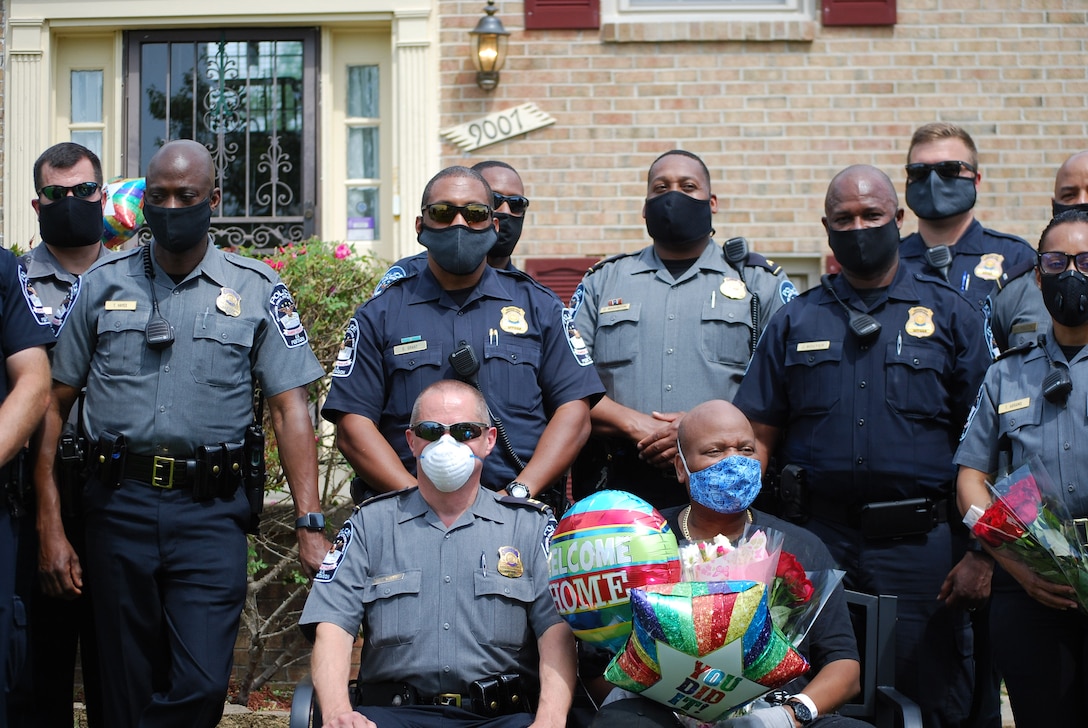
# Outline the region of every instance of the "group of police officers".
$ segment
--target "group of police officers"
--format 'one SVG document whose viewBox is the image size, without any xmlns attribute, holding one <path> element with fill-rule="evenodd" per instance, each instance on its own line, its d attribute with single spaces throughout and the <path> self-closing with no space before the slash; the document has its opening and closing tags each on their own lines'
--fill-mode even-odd
<svg viewBox="0 0 1088 728">
<path fill-rule="evenodd" d="M 715 242 L 710 172 L 696 155 L 675 149 L 652 162 L 643 212 L 651 246 L 604 260 L 589 271 L 568 305 L 509 262 L 530 204 L 517 171 L 500 161 L 443 170 L 425 188 L 415 229 L 425 253 L 397 262 L 348 323 L 322 414 L 336 425 L 338 445 L 369 495 L 402 491 L 417 485 L 417 457 L 406 439 L 419 393 L 441 379 L 460 379 L 480 392 L 497 441 L 479 480 L 488 489 L 563 505 L 566 473 L 573 468 L 575 498 L 606 487 L 633 491 L 661 509 L 688 502 L 673 468 L 678 427 L 686 411 L 709 399 L 732 400 L 751 421 L 767 478 L 763 506 L 800 523 L 823 540 L 854 590 L 898 595 L 897 686 L 921 705 L 927 726 L 1000 725 L 997 689 L 1003 672 L 1018 725 L 1032 725 L 1045 686 L 1049 720 L 1059 712 L 1075 722 L 1086 708 L 1085 624 L 1068 599 L 968 536 L 961 512 L 987 500 L 977 478 L 995 472 L 998 441 L 1012 439 L 1014 457 L 1038 451 L 1068 493 L 1073 517 L 1085 516 L 1076 470 L 1088 413 L 1077 410 L 1088 318 L 1088 152 L 1073 156 L 1059 169 L 1043 267 L 1028 242 L 982 227 L 972 213 L 982 176 L 971 135 L 953 124 L 932 123 L 915 131 L 906 160 L 906 203 L 918 217 L 918 232 L 900 240 L 903 210 L 887 175 L 863 164 L 840 171 L 828 187 L 823 222 L 841 271 L 801 295 L 778 266 L 752 251 L 743 237 Z M 29 605 L 29 685 L 9 711 L 13 725 L 70 725 L 74 643 L 79 639 L 90 722 L 110 726 L 216 725 L 221 715 L 245 587 L 246 541 L 255 497 L 247 468 L 254 450 L 254 388 L 267 401 L 296 508 L 300 561 L 309 576 L 345 552 L 340 538 L 330 550 L 316 489 L 317 463 L 304 386 L 323 375 L 303 331 L 280 314 L 295 304 L 269 266 L 217 249 L 208 233 L 219 198 L 211 156 L 195 141 L 164 144 L 148 166 L 144 213 L 154 238 L 148 246 L 108 256 L 99 241 L 104 189 L 99 159 L 78 144 L 55 145 L 34 168 L 42 242 L 5 274 L 3 336 L 8 395 L 0 409 L 5 480 L 14 480 L 13 453 L 30 441 L 36 515 L 22 518 L 20 595 Z M 1071 667 L 1057 690 L 1020 661 L 1052 657 Z M 991 667 L 985 635 L 1013 624 L 1020 630 L 1014 650 L 1004 640 Z M 1067 372 L 1065 399 L 1043 395 L 1043 380 L 1051 369 Z M 0 584 L 0 610 L 13 609 L 12 584 Z M 51 399 L 44 350 L 54 343 Z M 14 620 L 0 611 L 0 639 Z M 13 544 L 15 520 L 0 514 Z M 994 623 L 987 623 L 992 577 Z"/>
</svg>

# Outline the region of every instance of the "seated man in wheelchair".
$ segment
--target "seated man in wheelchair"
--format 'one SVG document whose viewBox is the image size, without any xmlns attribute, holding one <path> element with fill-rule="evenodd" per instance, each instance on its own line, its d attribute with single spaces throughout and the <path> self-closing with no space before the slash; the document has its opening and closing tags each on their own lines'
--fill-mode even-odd
<svg viewBox="0 0 1088 728">
<path fill-rule="evenodd" d="M 808 571 L 836 567 L 824 544 L 802 528 L 750 507 L 760 489 L 761 481 L 754 431 L 742 412 L 724 400 L 710 400 L 690 409 L 679 426 L 675 468 L 679 482 L 688 488 L 690 504 L 661 511 L 680 540 L 707 541 L 721 534 L 735 541 L 743 534 L 747 523 L 768 527 L 784 533 L 784 549 L 794 554 Z M 841 584 L 834 591 L 800 648 L 813 665 L 809 673 L 786 686 L 784 690 L 756 703 L 754 712 L 725 723 L 734 728 L 794 728 L 799 725 L 814 728 L 860 728 L 869 724 L 833 712 L 860 691 L 860 666 L 855 638 Z M 633 725 L 679 728 L 680 724 L 668 708 L 616 688 L 606 699 L 591 728 L 629 728 Z"/>
<path fill-rule="evenodd" d="M 418 466 L 418 487 L 382 495 L 362 503 L 341 530 L 316 577 L 299 625 L 314 643 L 311 672 L 326 727 L 485 726 L 499 728 L 565 726 L 577 671 L 573 634 L 556 610 L 548 588 L 548 542 L 555 521 L 540 503 L 499 494 L 479 486 L 482 464 L 497 440 L 482 395 L 468 384 L 445 379 L 430 386 L 416 400 L 406 437 Z M 348 696 L 352 648 L 361 624 L 363 641 L 357 695 Z"/>
</svg>

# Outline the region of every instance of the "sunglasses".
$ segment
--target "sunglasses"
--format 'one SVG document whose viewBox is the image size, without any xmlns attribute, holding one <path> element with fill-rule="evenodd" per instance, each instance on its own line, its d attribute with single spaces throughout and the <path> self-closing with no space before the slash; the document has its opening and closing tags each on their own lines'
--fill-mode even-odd
<svg viewBox="0 0 1088 728">
<path fill-rule="evenodd" d="M 530 203 L 529 199 L 520 195 L 507 196 L 496 192 L 492 194 L 494 198 L 493 207 L 497 210 L 504 203 L 508 204 L 510 213 L 518 216 L 523 215 Z"/>
<path fill-rule="evenodd" d="M 478 224 L 488 221 L 492 211 L 490 207 L 482 203 L 471 203 L 462 206 L 439 202 L 425 205 L 422 209 L 432 221 L 441 224 L 451 224 L 459 213 L 468 224 Z"/>
<path fill-rule="evenodd" d="M 464 422 L 448 425 L 433 421 L 423 421 L 411 426 L 412 431 L 417 437 L 430 442 L 434 442 L 440 439 L 443 435 L 448 433 L 456 442 L 464 442 L 478 438 L 491 426 L 487 424 L 475 422 Z"/>
<path fill-rule="evenodd" d="M 95 182 L 84 182 L 72 186 L 52 185 L 43 187 L 37 192 L 42 196 L 51 201 L 57 201 L 66 197 L 69 191 L 77 198 L 84 199 L 93 195 L 96 191 L 100 189 L 100 185 Z"/>
<path fill-rule="evenodd" d="M 953 179 L 960 176 L 961 170 L 966 169 L 973 173 L 977 171 L 977 167 L 962 161 L 950 160 L 933 164 L 921 163 L 913 163 L 905 165 L 907 176 L 909 182 L 921 182 L 928 178 L 932 171 L 936 171 L 939 176 L 944 179 Z"/>
<path fill-rule="evenodd" d="M 1042 275 L 1059 275 L 1068 269 L 1068 265 L 1071 261 L 1081 274 L 1088 275 L 1088 251 L 1076 254 L 1070 254 L 1062 252 L 1052 251 L 1038 254 L 1038 266 Z"/>
</svg>

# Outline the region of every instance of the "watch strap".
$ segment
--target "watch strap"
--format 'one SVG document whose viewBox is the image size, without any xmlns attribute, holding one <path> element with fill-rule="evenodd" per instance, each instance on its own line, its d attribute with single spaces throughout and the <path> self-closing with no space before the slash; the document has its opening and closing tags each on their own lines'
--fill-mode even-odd
<svg viewBox="0 0 1088 728">
<path fill-rule="evenodd" d="M 808 696 L 803 693 L 798 693 L 791 696 L 787 701 L 787 703 L 794 702 L 802 704 L 808 711 L 810 717 L 808 722 L 815 719 L 819 714 L 818 710 L 813 700 Z"/>
<path fill-rule="evenodd" d="M 302 529 L 318 531 L 319 530 L 324 530 L 325 526 L 325 519 L 323 513 L 317 512 L 310 512 L 296 519 L 295 524 L 295 530 Z"/>
</svg>

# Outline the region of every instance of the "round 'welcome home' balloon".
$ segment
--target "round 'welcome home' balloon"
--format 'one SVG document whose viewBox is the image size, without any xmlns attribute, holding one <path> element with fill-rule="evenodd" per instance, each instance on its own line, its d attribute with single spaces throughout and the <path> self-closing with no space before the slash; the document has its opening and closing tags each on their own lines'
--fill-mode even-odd
<svg viewBox="0 0 1088 728">
<path fill-rule="evenodd" d="M 576 636 L 585 641 L 616 652 L 623 648 L 631 629 L 631 611 L 628 592 L 633 587 L 676 582 L 681 578 L 677 540 L 664 518 L 647 501 L 626 492 L 607 490 L 597 492 L 575 503 L 562 518 L 552 539 L 550 561 L 550 590 L 558 611 L 570 624 Z"/>
</svg>

